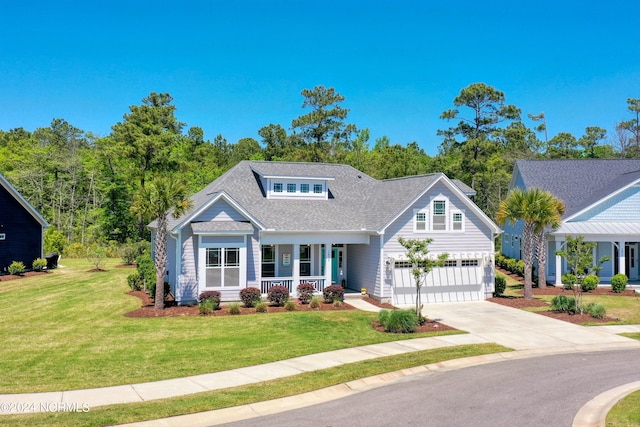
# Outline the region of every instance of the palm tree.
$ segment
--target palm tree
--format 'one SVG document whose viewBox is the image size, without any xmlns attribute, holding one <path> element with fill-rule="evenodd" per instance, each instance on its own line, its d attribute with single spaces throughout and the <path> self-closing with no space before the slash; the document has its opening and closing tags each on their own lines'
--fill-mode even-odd
<svg viewBox="0 0 640 427">
<path fill-rule="evenodd" d="M 546 234 L 548 229 L 556 229 L 562 223 L 562 216 L 565 211 L 564 203 L 550 193 L 545 194 L 551 199 L 541 204 L 537 216 L 535 235 L 536 256 L 538 263 L 538 288 L 546 288 L 546 266 L 548 251 L 548 247 L 546 243 Z"/>
<path fill-rule="evenodd" d="M 539 224 L 541 220 L 541 212 L 551 211 L 554 209 L 548 205 L 552 204 L 553 196 L 549 193 L 537 188 L 524 190 L 520 189 L 514 189 L 508 194 L 507 198 L 500 203 L 496 216 L 497 222 L 502 225 L 508 220 L 513 226 L 518 220 L 522 220 L 524 224 L 522 235 L 522 255 L 525 267 L 524 299 L 532 299 L 533 295 L 532 286 L 532 269 L 535 238 L 535 233 L 540 229 Z"/>
<path fill-rule="evenodd" d="M 168 216 L 171 210 L 174 218 L 178 218 L 193 206 L 186 194 L 186 187 L 181 183 L 167 176 L 156 176 L 150 184 L 140 189 L 131 208 L 133 213 L 152 216 L 156 219 L 156 233 L 154 259 L 156 270 L 156 284 L 154 308 L 160 310 L 164 309 L 164 276 L 167 260 L 167 231 Z"/>
</svg>

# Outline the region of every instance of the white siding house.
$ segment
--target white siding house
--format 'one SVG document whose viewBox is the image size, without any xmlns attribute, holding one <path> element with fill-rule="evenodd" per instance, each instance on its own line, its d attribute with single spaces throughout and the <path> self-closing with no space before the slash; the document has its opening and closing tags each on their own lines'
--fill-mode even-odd
<svg viewBox="0 0 640 427">
<path fill-rule="evenodd" d="M 415 298 L 415 288 L 408 279 L 409 270 L 398 238 L 433 238 L 429 251 L 435 255 L 445 252 L 451 256 L 447 266 L 433 271 L 423 289 L 424 301 L 463 301 L 483 299 L 493 293 L 493 241 L 500 230 L 472 201 L 473 190 L 461 183 L 449 180 L 444 174 L 434 174 L 379 181 L 347 165 L 304 163 L 243 161 L 192 197 L 193 209 L 178 219 L 169 218 L 169 247 L 168 278 L 178 304 L 193 304 L 204 290 L 219 290 L 224 300 L 238 300 L 241 288 L 257 287 L 264 293 L 275 284 L 286 286 L 294 296 L 299 283 L 312 283 L 318 292 L 333 283 L 357 292 L 364 288 L 374 298 L 395 303 L 411 303 Z"/>
</svg>

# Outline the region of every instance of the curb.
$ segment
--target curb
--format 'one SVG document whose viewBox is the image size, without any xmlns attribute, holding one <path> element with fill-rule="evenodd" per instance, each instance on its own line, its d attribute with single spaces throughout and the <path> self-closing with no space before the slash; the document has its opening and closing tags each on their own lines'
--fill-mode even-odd
<svg viewBox="0 0 640 427">
<path fill-rule="evenodd" d="M 520 359 L 542 357 L 556 354 L 621 350 L 638 347 L 638 345 L 619 344 L 617 345 L 590 345 L 578 347 L 566 347 L 542 350 L 524 350 L 483 355 L 445 361 L 372 376 L 297 395 L 232 407 L 198 413 L 120 425 L 130 427 L 154 427 L 158 426 L 167 427 L 205 427 L 256 418 L 328 402 L 398 382 L 406 381 L 415 376 L 421 377 L 474 366 Z M 594 399 L 590 411 L 606 414 L 620 397 L 608 406 L 611 399 L 605 401 Z M 591 427 L 599 424 L 575 424 L 575 419 L 572 427 Z M 634 383 L 640 389 L 640 382 Z M 622 397 L 631 391 L 627 391 Z"/>
<path fill-rule="evenodd" d="M 572 427 L 605 427 L 607 414 L 616 403 L 627 395 L 640 389 L 640 381 L 636 381 L 607 391 L 597 396 L 582 407 L 574 418 Z"/>
</svg>

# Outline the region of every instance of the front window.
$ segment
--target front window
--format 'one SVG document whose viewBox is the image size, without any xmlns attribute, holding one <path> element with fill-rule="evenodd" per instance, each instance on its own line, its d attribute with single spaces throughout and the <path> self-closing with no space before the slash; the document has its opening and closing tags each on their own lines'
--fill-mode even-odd
<svg viewBox="0 0 640 427">
<path fill-rule="evenodd" d="M 443 200 L 435 200 L 433 203 L 432 229 L 435 231 L 446 230 L 446 202 Z"/>
<path fill-rule="evenodd" d="M 463 214 L 461 213 L 453 213 L 452 218 L 452 222 L 453 230 L 460 231 L 463 229 Z"/>
<path fill-rule="evenodd" d="M 427 229 L 427 217 L 426 213 L 422 212 L 417 212 L 415 216 L 415 230 L 418 231 L 426 231 Z"/>
<path fill-rule="evenodd" d="M 310 245 L 300 245 L 300 276 L 311 276 L 311 249 Z"/>
<path fill-rule="evenodd" d="M 275 247 L 271 246 L 262 246 L 262 277 L 275 277 L 275 262 L 276 258 L 275 251 Z"/>
<path fill-rule="evenodd" d="M 238 287 L 240 284 L 240 248 L 206 248 L 206 261 L 205 265 L 206 273 L 206 287 Z"/>
</svg>

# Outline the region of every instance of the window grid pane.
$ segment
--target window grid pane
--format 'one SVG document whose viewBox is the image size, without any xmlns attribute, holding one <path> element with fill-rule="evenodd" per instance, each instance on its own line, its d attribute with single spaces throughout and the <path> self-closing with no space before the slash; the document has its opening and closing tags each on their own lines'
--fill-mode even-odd
<svg viewBox="0 0 640 427">
<path fill-rule="evenodd" d="M 314 184 L 314 185 L 313 189 L 315 194 L 319 194 L 323 192 L 323 188 L 322 184 Z"/>
<path fill-rule="evenodd" d="M 300 185 L 300 189 L 301 193 L 309 193 L 309 184 L 303 184 L 305 183 L 301 184 Z"/>
<path fill-rule="evenodd" d="M 290 193 L 294 193 L 296 192 L 296 188 L 297 184 L 293 183 L 288 183 L 287 186 L 287 192 Z"/>
<path fill-rule="evenodd" d="M 273 186 L 273 191 L 276 192 L 282 192 L 283 190 L 283 184 L 281 183 L 274 183 Z"/>
</svg>

